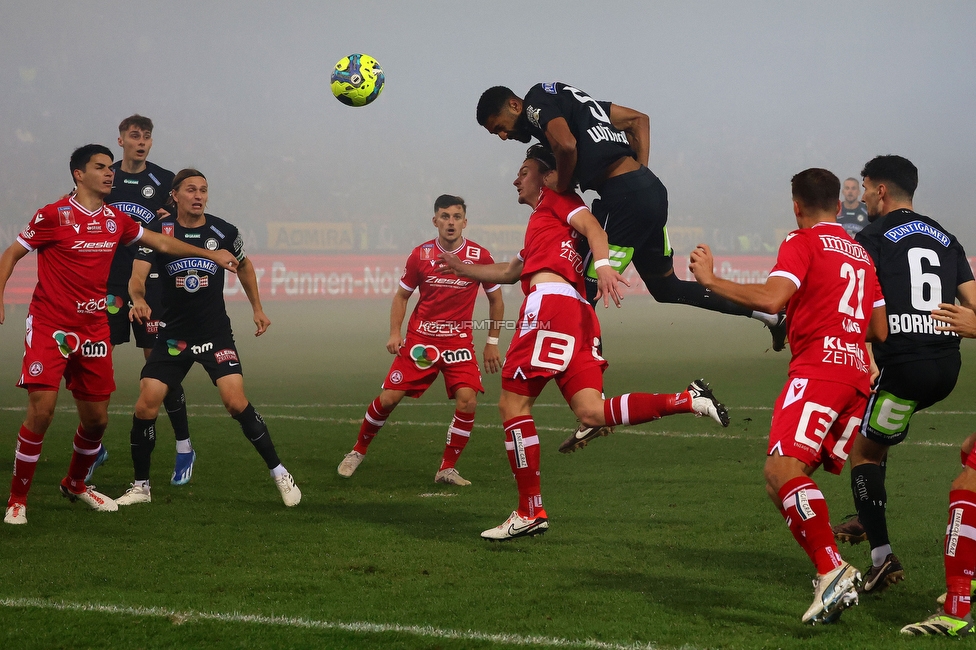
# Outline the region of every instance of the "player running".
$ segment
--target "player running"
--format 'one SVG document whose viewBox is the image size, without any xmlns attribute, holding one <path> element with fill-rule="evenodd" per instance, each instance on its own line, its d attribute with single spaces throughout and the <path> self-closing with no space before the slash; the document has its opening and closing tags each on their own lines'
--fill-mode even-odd
<svg viewBox="0 0 976 650">
<path fill-rule="evenodd" d="M 694 282 L 679 280 L 673 271 L 673 254 L 667 234 L 668 200 L 666 187 L 648 167 L 650 140 L 649 117 L 641 112 L 605 101 L 597 101 L 579 89 L 562 83 L 542 83 L 531 87 L 523 100 L 506 87 L 496 86 L 485 91 L 478 102 L 476 119 L 486 130 L 502 139 L 528 143 L 533 136 L 555 154 L 558 183 L 553 189 L 560 193 L 569 191 L 578 183 L 583 190 L 595 190 L 601 197 L 593 202 L 593 214 L 608 236 L 611 267 L 622 273 L 631 261 L 653 297 L 659 302 L 687 304 L 724 313 L 751 317 L 761 321 L 771 330 L 774 351 L 782 350 L 785 344 L 785 326 L 781 315 L 764 313 L 743 307 L 714 294 Z M 586 297 L 595 306 L 598 278 L 594 264 L 597 259 L 582 240 L 579 248 L 585 265 Z"/>
<path fill-rule="evenodd" d="M 123 211 L 143 226 L 147 226 L 170 215 L 167 205 L 172 185 L 173 173 L 147 160 L 153 144 L 153 121 L 147 117 L 136 114 L 126 118 L 120 123 L 118 143 L 122 150 L 122 159 L 112 165 L 115 175 L 112 191 L 106 199 L 107 203 L 118 210 Z M 108 282 L 107 310 L 113 347 L 130 341 L 130 328 L 136 344 L 147 359 L 155 341 L 159 323 L 158 317 L 143 323 L 129 320 L 131 301 L 128 288 L 136 246 L 118 247 L 113 259 Z M 182 485 L 190 481 L 195 457 L 190 440 L 184 390 L 181 386 L 167 394 L 164 404 L 175 434 L 177 450 L 175 466 L 171 481 L 175 485 Z M 146 281 L 146 299 L 154 314 L 161 314 L 161 286 L 157 270 L 152 268 Z M 103 444 L 88 477 L 109 457 Z"/>
<path fill-rule="evenodd" d="M 851 453 L 851 486 L 858 515 L 834 527 L 836 540 L 857 543 L 866 539 L 870 541 L 872 566 L 864 578 L 861 592 L 878 592 L 903 579 L 904 569 L 890 544 L 886 519 L 887 501 L 885 482 L 889 449 L 906 439 L 913 414 L 946 398 L 955 386 L 961 365 L 960 338 L 951 332 L 937 332 L 929 313 L 941 303 L 954 303 L 957 297 L 963 306 L 976 309 L 976 283 L 964 250 L 958 240 L 933 219 L 913 212 L 912 199 L 919 180 L 916 166 L 903 157 L 890 155 L 873 158 L 862 169 L 864 196 L 871 223 L 855 236 L 874 260 L 888 309 L 889 335 L 886 341 L 873 346 L 873 355 L 880 372 Z"/>
<path fill-rule="evenodd" d="M 160 319 L 160 333 L 141 373 L 140 394 L 135 407 L 130 442 L 134 471 L 134 483 L 116 502 L 120 506 L 151 502 L 150 470 L 151 454 L 155 445 L 155 420 L 168 392 L 177 389 L 194 363 L 201 364 L 217 388 L 225 407 L 265 462 L 286 506 L 297 506 L 301 499 L 301 492 L 279 458 L 265 422 L 245 396 L 242 370 L 223 296 L 224 272 L 203 258 L 208 251 L 226 251 L 238 261 L 239 280 L 252 307 L 257 336 L 263 335 L 271 323 L 262 309 L 254 267 L 244 252 L 244 244 L 236 226 L 205 212 L 208 198 L 208 184 L 204 174 L 194 169 L 183 169 L 175 175 L 171 194 L 178 214 L 150 226 L 161 230 L 163 239 L 188 243 L 189 251 L 173 255 L 163 251 L 139 248 L 128 290 L 133 300 L 133 319 L 143 323 L 154 316 L 145 299 L 145 280 L 154 262 L 162 278 L 162 313 Z"/>
<path fill-rule="evenodd" d="M 712 252 L 702 243 L 692 252 L 689 267 L 700 284 L 727 298 L 756 309 L 777 312 L 786 306 L 789 341 L 792 353 L 788 382 L 775 403 L 764 472 L 767 492 L 786 521 L 791 533 L 816 566 L 813 602 L 801 619 L 809 624 L 836 622 L 844 609 L 857 603 L 858 570 L 842 559 L 832 533 L 825 498 L 810 476 L 822 464 L 827 471 L 839 475 L 851 447 L 853 434 L 860 422 L 870 388 L 870 362 L 865 340 L 882 341 L 886 335 L 884 299 L 869 255 L 836 221 L 840 180 L 825 169 L 808 169 L 792 177 L 793 209 L 799 229 L 790 233 L 780 247 L 776 262 L 764 285 L 742 285 L 714 276 Z"/>
<path fill-rule="evenodd" d="M 473 344 L 472 319 L 479 283 L 460 277 L 438 273 L 438 255 L 447 252 L 457 255 L 466 265 L 482 265 L 495 263 L 488 250 L 463 237 L 463 231 L 467 224 L 465 201 L 459 196 L 441 195 L 434 202 L 433 223 L 439 236 L 416 247 L 409 256 L 391 307 L 390 320 L 390 337 L 385 347 L 389 353 L 397 355 L 384 382 L 382 392 L 369 406 L 362 422 L 355 446 L 344 458 L 337 468 L 339 476 L 350 478 L 363 460 L 372 441 L 404 396 L 419 398 L 432 384 L 439 374 L 443 373 L 449 399 L 456 400 L 456 411 L 448 429 L 447 442 L 434 482 L 462 486 L 471 484 L 460 475 L 455 466 L 470 437 L 474 422 L 478 393 L 484 392 Z M 489 331 L 483 355 L 485 371 L 496 373 L 501 365 L 498 344 L 500 322 L 504 315 L 504 302 L 498 284 L 482 283 L 489 305 Z M 401 333 L 408 300 L 419 287 L 420 296 L 409 321 L 405 341 Z"/>
<path fill-rule="evenodd" d="M 607 236 L 577 193 L 560 194 L 550 189 L 556 182 L 555 159 L 542 145 L 531 146 L 514 182 L 520 203 L 532 207 L 521 253 L 508 264 L 467 265 L 455 254 L 443 253 L 440 260 L 456 274 L 485 282 L 514 283 L 520 280 L 525 297 L 519 316 L 519 323 L 502 367 L 502 390 L 499 405 L 506 437 L 506 448 L 519 493 L 518 507 L 503 524 L 480 533 L 483 539 L 500 541 L 543 533 L 550 527 L 541 496 L 539 439 L 531 412 L 534 402 L 547 383 L 554 378 L 566 401 L 585 427 L 640 424 L 678 413 L 708 415 L 724 427 L 730 424 L 727 409 L 717 401 L 703 380 L 693 381 L 684 392 L 668 394 L 629 393 L 610 399 L 602 398 L 603 373 L 608 364 L 601 356 L 600 328 L 594 309 L 584 298 L 583 259 L 575 251 L 575 241 L 581 233 L 586 238 L 593 253 L 598 283 L 596 298 L 620 304 L 619 283 L 627 284 L 610 263 Z"/>
<path fill-rule="evenodd" d="M 107 424 L 109 397 L 115 389 L 108 322 L 105 316 L 107 279 L 114 249 L 137 241 L 177 256 L 194 252 L 193 247 L 145 229 L 123 213 L 103 203 L 113 184 L 112 152 L 102 145 L 88 144 L 71 153 L 70 168 L 77 192 L 39 210 L 10 247 L 0 257 L 0 323 L 4 323 L 3 291 L 16 264 L 31 251 L 38 251 L 37 271 L 38 279 L 28 311 L 25 352 L 18 386 L 27 389 L 29 398 L 26 418 L 18 434 L 13 476 L 4 521 L 9 524 L 27 524 L 26 503 L 45 435 L 53 419 L 61 378 L 75 399 L 80 422 L 73 441 L 73 453 L 66 477 L 60 482 L 61 493 L 71 501 L 82 501 L 96 511 L 117 511 L 117 503 L 84 482 L 95 459 Z M 206 263 L 234 270 L 237 260 L 227 251 L 205 251 Z"/>
</svg>

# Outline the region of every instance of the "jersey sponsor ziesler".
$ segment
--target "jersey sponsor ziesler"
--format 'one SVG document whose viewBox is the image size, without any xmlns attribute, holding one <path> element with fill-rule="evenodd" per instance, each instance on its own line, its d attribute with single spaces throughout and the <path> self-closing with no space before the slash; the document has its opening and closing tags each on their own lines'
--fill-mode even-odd
<svg viewBox="0 0 976 650">
<path fill-rule="evenodd" d="M 419 288 L 420 297 L 410 317 L 407 328 L 408 332 L 431 337 L 470 337 L 474 309 L 478 288 L 483 283 L 438 271 L 438 255 L 443 252 L 455 253 L 464 264 L 494 264 L 493 259 L 488 250 L 474 242 L 463 238 L 458 248 L 452 251 L 444 251 L 436 238 L 416 247 L 408 257 L 404 271 L 399 282 L 401 288 L 411 293 Z M 500 285 L 485 283 L 484 288 L 486 293 L 498 290 Z"/>
<path fill-rule="evenodd" d="M 218 264 L 204 257 L 185 257 L 169 255 L 139 246 L 136 258 L 156 264 L 161 279 L 163 312 L 160 317 L 161 321 L 160 337 L 193 340 L 203 340 L 230 331 L 231 323 L 227 315 L 223 293 L 225 272 Z M 150 228 L 194 246 L 211 251 L 227 250 L 234 254 L 239 262 L 245 259 L 244 244 L 236 226 L 210 214 L 205 214 L 204 224 L 195 228 L 185 228 L 174 218 L 168 218 L 151 225 Z"/>
<path fill-rule="evenodd" d="M 523 293 L 528 296 L 530 279 L 536 272 L 547 271 L 557 274 L 574 286 L 581 296 L 585 296 L 585 283 L 583 277 L 583 259 L 575 249 L 578 233 L 569 222 L 573 216 L 587 207 L 577 193 L 560 194 L 543 187 L 540 199 L 527 224 L 523 247 L 518 256 L 523 260 L 521 279 Z"/>
<path fill-rule="evenodd" d="M 626 134 L 612 126 L 609 115 L 611 102 L 597 101 L 581 90 L 563 83 L 556 82 L 537 84 L 526 93 L 519 125 L 542 143 L 550 146 L 545 134 L 548 123 L 558 117 L 564 118 L 577 142 L 577 162 L 574 175 L 583 190 L 596 189 L 609 165 L 623 156 L 635 157 L 635 153 L 628 142 Z"/>
<path fill-rule="evenodd" d="M 142 227 L 121 213 L 106 205 L 90 213 L 71 196 L 40 209 L 16 239 L 28 250 L 36 250 L 38 255 L 37 271 L 38 277 L 29 310 L 36 317 L 61 327 L 107 326 L 107 280 L 113 254 L 119 246 L 130 244 L 142 237 Z"/>
<path fill-rule="evenodd" d="M 780 247 L 776 263 L 768 276 L 786 278 L 798 287 L 787 305 L 787 333 L 792 355 L 788 376 L 831 381 L 852 385 L 867 396 L 869 389 L 870 362 L 865 345 L 867 332 L 873 309 L 885 303 L 872 261 L 865 249 L 848 236 L 841 225 L 833 222 L 821 222 L 812 227 L 791 232 Z"/>
<path fill-rule="evenodd" d="M 930 312 L 941 302 L 954 304 L 959 284 L 975 279 L 962 245 L 935 220 L 906 209 L 899 209 L 879 218 L 859 232 L 856 238 L 866 249 L 876 264 L 880 283 L 885 296 L 889 331 L 886 341 L 872 346 L 877 363 L 939 358 L 959 350 L 960 338 L 952 332 L 936 332 Z"/>
</svg>

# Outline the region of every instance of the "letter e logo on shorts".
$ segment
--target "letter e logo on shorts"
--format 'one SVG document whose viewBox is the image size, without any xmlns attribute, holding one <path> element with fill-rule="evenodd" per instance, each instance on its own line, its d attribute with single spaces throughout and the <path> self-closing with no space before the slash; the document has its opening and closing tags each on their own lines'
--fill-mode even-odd
<svg viewBox="0 0 976 650">
<path fill-rule="evenodd" d="M 550 331 L 538 331 L 531 359 L 532 366 L 562 372 L 567 368 L 572 358 L 575 347 L 575 337 L 562 333 Z"/>
</svg>

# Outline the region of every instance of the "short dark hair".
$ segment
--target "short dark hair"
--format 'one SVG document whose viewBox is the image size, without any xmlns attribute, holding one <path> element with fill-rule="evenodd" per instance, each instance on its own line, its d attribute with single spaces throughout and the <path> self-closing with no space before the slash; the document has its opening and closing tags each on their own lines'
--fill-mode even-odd
<svg viewBox="0 0 976 650">
<path fill-rule="evenodd" d="M 466 212 L 466 205 L 464 199 L 459 196 L 443 194 L 439 196 L 434 203 L 434 213 L 436 214 L 439 210 L 458 205 Z"/>
<path fill-rule="evenodd" d="M 536 161 L 540 167 L 540 171 L 544 173 L 556 169 L 557 164 L 555 156 L 551 150 L 540 142 L 529 147 L 526 151 L 526 160 L 531 159 Z"/>
<path fill-rule="evenodd" d="M 811 168 L 795 174 L 791 180 L 792 195 L 794 199 L 808 209 L 829 212 L 836 215 L 838 198 L 841 184 L 837 176 L 828 170 L 819 168 Z"/>
<path fill-rule="evenodd" d="M 918 171 L 916 166 L 904 157 L 896 155 L 880 155 L 867 162 L 861 172 L 862 177 L 869 178 L 875 183 L 884 183 L 890 186 L 894 186 L 909 199 L 913 198 L 914 193 L 918 185 Z"/>
<path fill-rule="evenodd" d="M 476 112 L 476 118 L 479 125 L 485 126 L 488 118 L 501 112 L 508 101 L 513 98 L 519 99 L 510 88 L 502 86 L 495 86 L 484 91 L 479 100 Z"/>
<path fill-rule="evenodd" d="M 119 133 L 122 134 L 132 127 L 138 128 L 141 130 L 152 132 L 154 127 L 152 120 L 150 118 L 137 114 L 135 114 L 122 120 L 119 126 Z"/>
<path fill-rule="evenodd" d="M 110 149 L 100 144 L 88 144 L 76 149 L 71 155 L 69 162 L 69 167 L 73 183 L 75 180 L 73 174 L 74 170 L 79 170 L 83 171 L 91 159 L 95 155 L 102 154 L 107 155 L 110 159 L 114 161 L 114 157 Z"/>
</svg>

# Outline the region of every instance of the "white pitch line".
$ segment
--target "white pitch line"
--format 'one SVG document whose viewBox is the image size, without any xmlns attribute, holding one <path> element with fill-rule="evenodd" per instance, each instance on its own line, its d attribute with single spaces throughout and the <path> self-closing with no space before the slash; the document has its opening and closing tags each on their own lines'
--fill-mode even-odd
<svg viewBox="0 0 976 650">
<path fill-rule="evenodd" d="M 178 624 L 197 621 L 210 621 L 222 623 L 239 623 L 323 630 L 337 630 L 362 634 L 375 634 L 398 633 L 420 637 L 463 641 L 467 640 L 514 645 L 571 648 L 590 648 L 602 650 L 664 650 L 661 646 L 643 643 L 625 644 L 592 640 L 581 640 L 531 635 L 503 634 L 493 634 L 469 630 L 464 631 L 422 626 L 357 622 L 335 622 L 293 617 L 171 610 L 159 607 L 131 607 L 90 603 L 52 602 L 40 599 L 9 599 L 0 599 L 0 606 L 4 607 L 79 612 L 90 612 L 126 616 L 143 616 L 167 618 Z M 694 650 L 691 646 L 683 645 L 682 650 Z"/>
</svg>

